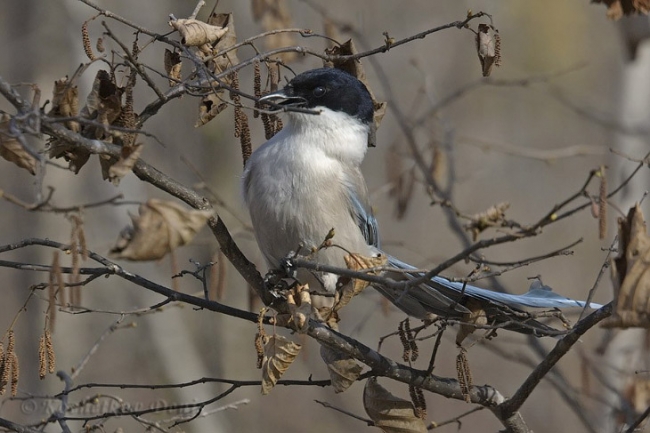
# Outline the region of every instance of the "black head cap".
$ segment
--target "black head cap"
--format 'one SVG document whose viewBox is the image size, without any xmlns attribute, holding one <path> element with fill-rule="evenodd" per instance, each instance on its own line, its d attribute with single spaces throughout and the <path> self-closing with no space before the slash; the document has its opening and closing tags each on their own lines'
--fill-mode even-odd
<svg viewBox="0 0 650 433">
<path fill-rule="evenodd" d="M 374 111 L 372 99 L 365 85 L 355 77 L 341 70 L 333 68 L 320 68 L 301 73 L 293 78 L 282 91 L 288 103 L 302 102 L 298 105 L 308 108 L 325 107 L 335 111 L 344 112 L 357 118 L 367 124 L 372 124 Z"/>
</svg>

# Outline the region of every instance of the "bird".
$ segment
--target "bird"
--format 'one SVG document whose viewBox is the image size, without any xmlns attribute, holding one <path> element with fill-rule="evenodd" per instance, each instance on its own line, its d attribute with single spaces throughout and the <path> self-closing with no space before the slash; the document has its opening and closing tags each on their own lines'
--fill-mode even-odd
<svg viewBox="0 0 650 433">
<path fill-rule="evenodd" d="M 270 269 L 282 269 L 287 259 L 300 248 L 310 252 L 318 263 L 345 269 L 345 255 L 352 252 L 368 257 L 386 256 L 389 267 L 402 271 L 384 274 L 396 279 L 421 279 L 423 273 L 381 250 L 378 224 L 370 205 L 367 186 L 360 167 L 368 148 L 368 139 L 374 125 L 374 109 L 372 97 L 366 86 L 353 75 L 337 68 L 318 68 L 298 74 L 281 89 L 262 96 L 259 101 L 285 112 L 287 120 L 281 130 L 255 150 L 246 162 L 242 178 L 242 191 L 251 219 L 257 243 Z M 459 319 L 478 309 L 483 310 L 492 323 L 506 323 L 505 328 L 521 332 L 548 335 L 552 334 L 551 328 L 521 314 L 527 307 L 546 308 L 584 307 L 585 303 L 556 294 L 541 284 L 533 285 L 526 294 L 518 295 L 497 292 L 436 276 L 404 291 L 378 284 L 371 285 L 407 315 L 423 320 L 437 316 Z M 310 291 L 323 295 L 323 304 L 332 299 L 340 281 L 338 274 L 298 269 L 294 277 L 302 284 L 309 284 Z M 334 236 L 332 241 L 341 248 L 319 248 L 332 228 Z"/>
</svg>

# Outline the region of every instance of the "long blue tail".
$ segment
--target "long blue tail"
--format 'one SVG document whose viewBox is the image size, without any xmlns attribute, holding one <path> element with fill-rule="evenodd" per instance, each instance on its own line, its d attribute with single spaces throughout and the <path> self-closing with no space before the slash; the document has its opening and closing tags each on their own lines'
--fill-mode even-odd
<svg viewBox="0 0 650 433">
<path fill-rule="evenodd" d="M 373 286 L 381 293 L 389 299 L 398 307 L 409 315 L 423 319 L 430 317 L 431 313 L 444 317 L 461 317 L 476 308 L 484 309 L 489 316 L 500 322 L 515 320 L 523 308 L 584 308 L 587 303 L 559 295 L 539 282 L 533 283 L 528 293 L 517 295 L 496 292 L 457 282 L 453 282 L 441 277 L 436 276 L 427 282 L 411 288 L 406 291 L 398 291 L 385 287 Z M 417 269 L 393 257 L 388 256 L 388 263 L 394 268 L 407 271 Z M 419 272 L 403 273 L 393 272 L 390 276 L 396 279 L 404 278 L 413 279 L 420 278 L 423 274 Z M 590 303 L 589 308 L 601 308 L 600 304 Z"/>
</svg>

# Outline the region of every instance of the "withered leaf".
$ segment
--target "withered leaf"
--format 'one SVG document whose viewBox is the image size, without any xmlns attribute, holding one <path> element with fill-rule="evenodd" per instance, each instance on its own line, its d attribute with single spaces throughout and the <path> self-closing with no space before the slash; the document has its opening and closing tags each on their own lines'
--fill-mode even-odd
<svg viewBox="0 0 650 433">
<path fill-rule="evenodd" d="M 7 114 L 3 114 L 0 118 L 0 156 L 6 160 L 13 163 L 19 167 L 23 168 L 30 172 L 34 176 L 36 173 L 37 159 L 28 152 L 17 139 L 13 137 L 9 129 L 10 127 L 10 118 Z"/>
<path fill-rule="evenodd" d="M 647 15 L 650 11 L 650 0 L 592 0 L 592 3 L 604 3 L 607 7 L 607 16 L 609 19 L 616 20 L 620 19 L 623 15 L 642 14 Z"/>
<path fill-rule="evenodd" d="M 181 81 L 181 70 L 182 64 L 180 54 L 174 51 L 168 50 L 170 49 L 165 49 L 164 60 L 164 64 L 165 70 L 169 78 L 169 86 L 173 87 L 177 85 L 177 81 Z"/>
<path fill-rule="evenodd" d="M 143 149 L 143 144 L 137 144 L 133 146 L 126 146 L 122 147 L 120 159 L 116 162 L 108 164 L 102 164 L 102 174 L 104 180 L 109 179 L 115 186 L 119 185 L 120 180 L 130 172 L 137 161 Z M 100 162 L 106 160 L 100 159 Z M 110 161 L 114 161 L 112 158 Z"/>
<path fill-rule="evenodd" d="M 378 383 L 376 378 L 373 377 L 368 379 L 364 388 L 363 403 L 367 414 L 374 422 L 376 426 L 386 433 L 424 433 L 428 431 L 423 420 L 416 416 L 413 404 L 409 401 L 396 397 Z"/>
<path fill-rule="evenodd" d="M 181 36 L 181 44 L 188 46 L 201 46 L 214 43 L 227 33 L 228 28 L 211 25 L 205 22 L 194 19 L 171 19 L 168 24 L 173 28 L 178 31 Z"/>
<path fill-rule="evenodd" d="M 615 308 L 612 316 L 602 322 L 603 327 L 613 327 L 624 328 L 633 327 L 650 328 L 650 237 L 647 233 L 645 220 L 638 204 L 630 210 L 626 218 L 619 218 L 619 256 L 613 260 L 612 277 L 614 284 L 614 298 Z"/>
<path fill-rule="evenodd" d="M 237 44 L 237 39 L 233 14 L 231 13 L 212 13 L 206 22 L 211 25 L 226 28 L 227 30 L 225 34 L 213 46 L 212 50 L 214 55 Z M 225 56 L 219 56 L 220 60 L 220 71 L 224 70 L 228 67 L 238 64 L 237 49 L 231 51 Z"/>
<path fill-rule="evenodd" d="M 368 83 L 363 67 L 360 61 L 355 59 L 341 60 L 335 59 L 330 62 L 324 62 L 324 66 L 337 68 L 347 72 L 359 79 L 367 88 L 372 98 L 374 109 L 374 119 L 373 126 L 369 135 L 369 139 L 368 143 L 370 147 L 374 147 L 376 143 L 376 132 L 385 114 L 387 106 L 387 102 L 381 102 L 377 101 L 371 88 Z M 334 56 L 344 56 L 357 54 L 357 50 L 351 39 L 342 44 L 334 46 L 326 50 L 326 54 Z"/>
<path fill-rule="evenodd" d="M 362 372 L 363 368 L 354 358 L 325 346 L 321 345 L 320 352 L 321 357 L 327 366 L 332 385 L 336 393 L 342 392 L 348 389 L 358 378 Z"/>
<path fill-rule="evenodd" d="M 359 271 L 386 265 L 388 259 L 386 255 L 382 255 L 375 257 L 366 257 L 356 253 L 352 253 L 344 257 L 347 268 L 352 270 Z M 352 298 L 362 292 L 370 283 L 366 281 L 358 279 L 353 279 L 351 283 L 344 285 L 341 294 L 334 307 L 334 311 L 337 311 L 349 303 Z M 368 273 L 372 275 L 377 275 L 377 273 L 373 271 Z"/>
<path fill-rule="evenodd" d="M 197 210 L 189 209 L 175 202 L 151 199 L 139 206 L 139 216 L 130 215 L 133 224 L 122 231 L 115 245 L 110 252 L 112 257 L 136 261 L 158 260 L 174 249 L 190 242 L 212 214 L 212 210 Z"/>
<path fill-rule="evenodd" d="M 64 141 L 58 140 L 53 140 L 49 143 L 48 154 L 50 158 L 64 158 L 69 164 L 69 168 L 76 174 L 78 174 L 80 170 L 87 162 L 91 155 L 89 151 L 82 147 Z"/>
<path fill-rule="evenodd" d="M 288 28 L 292 27 L 292 19 L 291 12 L 287 0 L 253 0 L 252 5 L 253 11 L 253 15 L 255 22 L 260 22 L 264 31 L 269 31 Z M 270 35 L 264 38 L 265 46 L 267 50 L 273 50 L 279 48 L 288 47 L 296 45 L 296 38 L 294 33 L 283 32 L 274 35 Z M 278 54 L 286 64 L 294 61 L 297 57 L 297 53 L 292 52 Z"/>
<path fill-rule="evenodd" d="M 53 93 L 52 108 L 48 114 L 55 117 L 75 117 L 79 115 L 79 107 L 78 88 L 70 82 L 67 76 L 55 81 Z M 79 123 L 72 121 L 67 121 L 65 124 L 67 128 L 75 132 L 80 132 L 80 127 Z"/>
<path fill-rule="evenodd" d="M 463 315 L 461 324 L 456 337 L 456 344 L 460 346 L 466 337 L 472 334 L 477 329 L 476 325 L 480 326 L 487 325 L 488 322 L 487 317 L 487 313 L 482 308 L 480 303 L 472 300 L 469 300 L 463 305 L 471 311 Z"/>
<path fill-rule="evenodd" d="M 223 94 L 223 90 L 219 90 L 203 97 L 199 104 L 199 113 L 198 118 L 194 126 L 197 127 L 201 126 L 207 123 L 228 107 L 228 103 L 224 102 L 219 96 Z"/>
<path fill-rule="evenodd" d="M 67 76 L 55 82 L 53 101 L 53 107 L 49 114 L 55 116 L 64 116 L 64 117 L 81 115 L 83 117 L 94 120 L 97 116 L 96 111 L 97 106 L 91 113 L 86 106 L 79 114 L 78 90 L 76 86 L 73 87 Z M 90 152 L 84 148 L 65 141 L 55 139 L 51 139 L 48 144 L 48 156 L 51 158 L 63 158 L 69 162 L 69 167 L 76 175 L 90 158 Z M 97 74 L 93 85 L 93 89 L 97 94 L 92 101 L 95 105 L 99 105 L 98 99 L 100 74 L 102 72 L 101 77 L 110 77 L 106 71 L 101 71 Z M 81 128 L 77 122 L 69 121 L 65 125 L 74 132 L 80 132 Z M 87 135 L 93 138 L 97 138 L 94 133 Z"/>
<path fill-rule="evenodd" d="M 233 14 L 231 13 L 212 13 L 207 21 L 211 25 L 227 28 L 227 32 L 214 46 L 210 45 L 205 53 L 198 53 L 208 56 L 222 52 L 231 47 L 237 44 L 237 40 Z M 201 126 L 207 123 L 228 107 L 228 105 L 223 98 L 224 89 L 216 85 L 214 90 L 203 97 L 199 105 L 199 117 L 195 124 L 195 128 Z M 213 58 L 206 62 L 207 67 L 213 74 L 219 74 L 231 67 L 238 64 L 237 50 L 233 50 Z M 231 85 L 232 81 L 232 76 L 228 75 L 220 79 L 226 85 Z"/>
<path fill-rule="evenodd" d="M 482 76 L 487 77 L 491 74 L 492 66 L 500 66 L 501 62 L 500 49 L 500 37 L 497 30 L 492 25 L 484 24 L 479 24 L 476 36 L 476 47 L 482 70 Z"/>
<path fill-rule="evenodd" d="M 87 97 L 86 101 L 86 105 L 81 111 L 82 116 L 96 121 L 103 124 L 104 128 L 100 128 L 90 125 L 84 126 L 83 131 L 85 136 L 97 139 L 102 139 L 107 136 L 106 132 L 106 128 L 111 125 L 119 118 L 122 110 L 122 89 L 117 86 L 113 81 L 109 73 L 104 70 L 99 70 L 95 77 L 91 91 Z"/>
<path fill-rule="evenodd" d="M 274 335 L 266 337 L 264 344 L 264 356 L 262 366 L 262 394 L 267 395 L 275 385 L 279 379 L 287 370 L 297 356 L 301 348 L 300 344 L 291 341 L 279 335 Z"/>
</svg>

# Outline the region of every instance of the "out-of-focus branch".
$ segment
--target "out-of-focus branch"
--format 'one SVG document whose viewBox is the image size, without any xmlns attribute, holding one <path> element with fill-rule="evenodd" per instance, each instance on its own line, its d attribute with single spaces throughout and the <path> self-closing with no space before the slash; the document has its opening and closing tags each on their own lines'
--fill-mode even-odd
<svg viewBox="0 0 650 433">
<path fill-rule="evenodd" d="M 572 330 L 558 342 L 554 348 L 547 356 L 528 377 L 512 397 L 500 405 L 499 410 L 502 416 L 506 418 L 511 414 L 520 409 L 523 404 L 541 380 L 550 370 L 571 348 L 579 339 L 582 335 L 602 320 L 611 315 L 613 307 L 611 302 L 578 322 Z"/>
</svg>

